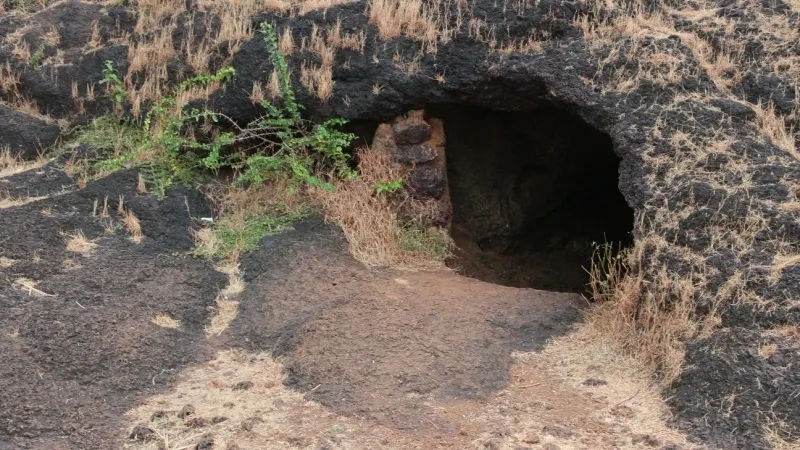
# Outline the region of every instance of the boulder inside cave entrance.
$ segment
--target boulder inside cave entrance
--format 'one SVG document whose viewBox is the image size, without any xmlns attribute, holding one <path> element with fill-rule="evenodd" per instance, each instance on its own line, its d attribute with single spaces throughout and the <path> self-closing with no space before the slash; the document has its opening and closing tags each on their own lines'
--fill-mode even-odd
<svg viewBox="0 0 800 450">
<path fill-rule="evenodd" d="M 584 268 L 589 266 L 594 244 L 613 242 L 622 246 L 629 245 L 634 213 L 618 190 L 619 158 L 615 155 L 610 138 L 567 112 L 551 106 L 542 107 L 523 112 L 502 112 L 456 104 L 427 108 L 428 116 L 443 119 L 446 136 L 447 175 L 453 212 L 451 233 L 459 249 L 451 264 L 465 275 L 498 284 L 568 292 L 584 292 L 589 277 Z"/>
</svg>

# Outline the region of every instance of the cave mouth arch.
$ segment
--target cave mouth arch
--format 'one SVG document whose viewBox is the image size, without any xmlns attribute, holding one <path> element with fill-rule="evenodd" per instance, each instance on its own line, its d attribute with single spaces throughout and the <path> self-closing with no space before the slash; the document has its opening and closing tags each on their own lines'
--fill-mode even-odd
<svg viewBox="0 0 800 450">
<path fill-rule="evenodd" d="M 443 120 L 446 137 L 446 161 L 449 195 L 453 210 L 451 234 L 458 248 L 448 265 L 466 276 L 501 285 L 565 292 L 585 292 L 589 277 L 585 269 L 590 266 L 594 243 L 613 243 L 618 250 L 632 243 L 633 212 L 618 189 L 620 158 L 616 156 L 609 136 L 595 129 L 579 118 L 553 105 L 545 104 L 520 112 L 497 111 L 479 107 L 451 104 L 428 106 L 427 115 Z"/>
</svg>

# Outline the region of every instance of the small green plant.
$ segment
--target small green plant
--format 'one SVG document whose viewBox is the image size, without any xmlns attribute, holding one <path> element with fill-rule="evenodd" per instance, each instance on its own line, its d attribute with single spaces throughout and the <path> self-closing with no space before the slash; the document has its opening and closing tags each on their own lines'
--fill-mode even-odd
<svg viewBox="0 0 800 450">
<path fill-rule="evenodd" d="M 180 84 L 180 90 L 186 90 L 195 86 L 206 86 L 214 82 L 221 82 L 226 84 L 231 82 L 235 73 L 235 69 L 229 66 L 223 68 L 215 74 L 201 74 L 184 81 Z"/>
<path fill-rule="evenodd" d="M 438 261 L 443 261 L 451 256 L 454 245 L 451 238 L 446 230 L 429 227 L 427 227 L 420 223 L 412 222 L 401 229 L 399 240 L 400 245 L 403 250 L 412 253 L 425 253 L 432 259 Z"/>
<path fill-rule="evenodd" d="M 356 173 L 350 166 L 350 156 L 343 151 L 356 136 L 337 129 L 347 122 L 343 119 L 331 119 L 317 125 L 301 118 L 302 107 L 297 101 L 292 86 L 287 62 L 278 48 L 278 39 L 270 24 L 262 22 L 260 29 L 269 50 L 270 60 L 277 72 L 280 96 L 280 106 L 264 100 L 261 105 L 266 111 L 265 115 L 247 126 L 233 139 L 237 142 L 253 144 L 247 150 L 226 155 L 221 154 L 222 148 L 213 149 L 203 160 L 205 167 L 211 169 L 229 166 L 241 172 L 236 181 L 241 184 L 255 184 L 277 178 L 288 178 L 302 184 L 319 187 L 326 190 L 334 190 L 334 185 L 316 175 L 331 170 L 334 176 L 350 180 L 355 179 Z"/>
<path fill-rule="evenodd" d="M 45 45 L 42 42 L 37 49 L 31 56 L 29 61 L 32 66 L 36 68 L 40 67 L 42 65 L 44 58 Z"/>
<path fill-rule="evenodd" d="M 382 182 L 378 182 L 373 185 L 373 191 L 378 195 L 388 193 L 394 193 L 399 191 L 403 188 L 404 184 L 404 180 L 402 177 L 395 180 Z"/>
<path fill-rule="evenodd" d="M 103 78 L 100 82 L 100 84 L 105 84 L 112 99 L 118 104 L 122 103 L 126 97 L 127 93 L 124 88 L 123 83 L 112 60 L 106 60 L 104 64 L 103 74 Z"/>
<path fill-rule="evenodd" d="M 213 245 L 197 245 L 193 252 L 196 257 L 211 258 L 224 258 L 232 255 L 254 251 L 263 237 L 279 233 L 288 229 L 294 224 L 307 216 L 307 211 L 295 212 L 289 212 L 279 206 L 275 206 L 257 213 L 250 213 L 245 217 L 243 222 L 234 226 L 228 222 L 215 225 L 208 229 L 211 234 L 210 240 L 213 241 Z"/>
</svg>

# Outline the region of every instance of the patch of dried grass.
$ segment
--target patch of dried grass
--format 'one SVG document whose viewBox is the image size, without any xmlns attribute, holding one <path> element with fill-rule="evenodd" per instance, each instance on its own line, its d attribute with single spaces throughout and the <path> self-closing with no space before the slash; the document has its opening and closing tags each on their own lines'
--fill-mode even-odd
<svg viewBox="0 0 800 450">
<path fill-rule="evenodd" d="M 579 324 L 567 334 L 550 340 L 542 350 L 537 352 L 515 352 L 508 391 L 501 398 L 514 398 L 513 391 L 525 403 L 529 403 L 531 397 L 550 405 L 546 410 L 551 412 L 556 418 L 567 422 L 577 435 L 560 439 L 554 436 L 541 435 L 542 444 L 553 441 L 562 448 L 605 448 L 638 449 L 643 447 L 631 441 L 626 435 L 650 435 L 665 444 L 670 443 L 689 449 L 700 449 L 704 446 L 691 444 L 685 435 L 669 426 L 671 412 L 662 397 L 660 387 L 653 383 L 650 368 L 639 360 L 630 356 L 618 342 L 610 339 L 602 330 L 595 329 L 591 323 Z M 546 414 L 515 413 L 510 425 L 513 433 L 527 437 L 543 428 L 540 422 Z M 605 433 L 617 438 L 613 445 L 600 437 Z M 568 404 L 584 404 L 584 409 L 570 410 Z M 594 421 L 604 424 L 606 429 L 590 425 Z M 587 384 L 587 380 L 597 380 L 601 382 Z"/>
<path fill-rule="evenodd" d="M 228 328 L 233 320 L 238 316 L 239 301 L 233 299 L 243 292 L 246 285 L 237 264 L 231 262 L 216 267 L 217 271 L 224 273 L 228 275 L 228 282 L 226 286 L 219 294 L 216 299 L 216 308 L 209 325 L 205 329 L 207 337 L 218 336 Z"/>
<path fill-rule="evenodd" d="M 595 260 L 590 271 L 591 279 L 590 285 L 597 301 L 588 314 L 587 319 L 591 326 L 602 335 L 620 342 L 629 353 L 643 362 L 664 386 L 668 386 L 680 375 L 685 355 L 685 342 L 695 337 L 709 333 L 719 322 L 715 308 L 706 316 L 696 315 L 697 282 L 689 276 L 681 276 L 670 272 L 666 267 L 662 267 L 647 284 L 643 273 L 635 271 L 642 267 L 642 257 L 648 240 L 639 240 L 635 247 L 611 263 L 606 259 Z"/>
<path fill-rule="evenodd" d="M 285 376 L 282 364 L 267 354 L 249 354 L 242 351 L 220 351 L 213 361 L 182 371 L 179 381 L 171 391 L 151 397 L 140 406 L 125 414 L 131 428 L 140 423 L 155 431 L 156 439 L 143 442 L 128 441 L 124 448 L 142 450 L 193 448 L 206 434 L 212 434 L 217 446 L 233 448 L 233 442 L 240 448 L 265 449 L 338 448 L 371 449 L 383 447 L 382 441 L 388 440 L 401 448 L 415 448 L 398 432 L 373 423 L 335 415 L 317 403 L 307 401 L 303 393 L 288 389 L 283 384 Z M 195 405 L 197 416 L 207 420 L 201 427 L 189 427 L 176 414 L 187 404 Z M 249 389 L 233 389 L 240 381 L 253 383 Z M 211 423 L 214 416 L 228 419 L 218 423 Z M 167 411 L 159 418 L 152 418 L 155 411 Z"/>
<path fill-rule="evenodd" d="M 6 269 L 11 267 L 19 261 L 12 259 L 5 257 L 0 256 L 0 268 Z"/>
<path fill-rule="evenodd" d="M 793 436 L 787 439 L 785 433 L 780 432 L 788 427 L 781 421 L 772 419 L 767 421 L 762 427 L 765 437 L 770 446 L 774 450 L 800 450 L 800 436 Z"/>
<path fill-rule="evenodd" d="M 177 329 L 181 327 L 181 322 L 167 314 L 158 314 L 151 318 L 151 323 L 164 328 L 173 329 Z"/>
<path fill-rule="evenodd" d="M 795 265 L 800 264 L 800 254 L 788 254 L 780 252 L 774 256 L 772 265 L 770 271 L 769 280 L 774 283 L 778 281 L 783 271 L 788 268 Z"/>
<path fill-rule="evenodd" d="M 377 183 L 395 180 L 404 176 L 404 169 L 392 161 L 389 154 L 362 147 L 358 152 L 359 160 L 359 178 L 354 181 L 335 181 L 336 191 L 330 192 L 319 189 L 313 191 L 311 195 L 324 208 L 326 219 L 335 222 L 342 228 L 349 243 L 350 252 L 358 260 L 370 267 L 392 267 L 408 269 L 428 269 L 441 268 L 443 263 L 433 260 L 422 252 L 410 252 L 404 249 L 400 242 L 403 231 L 400 227 L 397 212 L 397 204 L 388 196 L 375 193 L 374 187 Z"/>
<path fill-rule="evenodd" d="M 71 252 L 86 254 L 98 246 L 96 243 L 88 239 L 81 230 L 78 230 L 73 233 L 63 233 L 66 241 L 66 249 Z"/>
<path fill-rule="evenodd" d="M 8 194 L 8 192 L 0 192 L 0 209 L 4 209 L 12 207 L 20 206 L 37 201 L 47 198 L 46 196 L 24 197 L 13 197 Z"/>
<path fill-rule="evenodd" d="M 120 196 L 117 210 L 123 220 L 123 226 L 127 229 L 130 234 L 130 240 L 139 245 L 142 241 L 144 236 L 142 231 L 141 224 L 138 218 L 132 210 L 124 207 L 124 198 Z"/>
<path fill-rule="evenodd" d="M 18 286 L 28 293 L 28 295 L 32 296 L 43 297 L 55 297 L 56 295 L 48 293 L 36 288 L 37 281 L 25 277 L 21 277 L 14 280 L 14 285 Z"/>
<path fill-rule="evenodd" d="M 432 5 L 420 0 L 372 0 L 368 5 L 367 14 L 371 22 L 377 26 L 382 39 L 386 40 L 393 39 L 402 35 L 420 41 L 429 48 L 434 48 L 437 41 L 440 37 L 440 32 L 437 20 L 437 11 Z"/>
<path fill-rule="evenodd" d="M 765 105 L 760 102 L 752 108 L 756 114 L 756 123 L 758 128 L 762 135 L 768 139 L 772 143 L 796 159 L 800 161 L 800 153 L 796 150 L 795 135 L 794 130 L 790 127 L 785 118 L 777 114 L 774 103 L 770 101 Z"/>
<path fill-rule="evenodd" d="M 0 149 L 0 178 L 6 177 L 29 170 L 40 168 L 45 165 L 48 161 L 47 159 L 41 156 L 32 161 L 26 161 L 19 157 L 12 154 L 10 148 L 6 147 Z"/>
</svg>

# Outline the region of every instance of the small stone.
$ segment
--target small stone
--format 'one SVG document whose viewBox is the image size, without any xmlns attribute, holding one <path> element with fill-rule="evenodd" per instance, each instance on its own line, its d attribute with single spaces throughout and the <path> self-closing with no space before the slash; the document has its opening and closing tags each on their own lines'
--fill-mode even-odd
<svg viewBox="0 0 800 450">
<path fill-rule="evenodd" d="M 392 127 L 395 142 L 399 145 L 408 145 L 421 144 L 430 138 L 431 134 L 431 128 L 429 124 L 422 120 L 406 119 L 405 120 L 401 120 L 393 124 Z"/>
<path fill-rule="evenodd" d="M 255 426 L 259 423 L 263 423 L 263 419 L 254 416 L 246 419 L 242 422 L 241 427 L 244 431 L 252 431 Z"/>
<path fill-rule="evenodd" d="M 542 450 L 560 450 L 560 446 L 557 445 L 553 443 L 547 443 L 542 446 Z"/>
<path fill-rule="evenodd" d="M 540 442 L 540 437 L 537 435 L 529 435 L 523 439 L 523 442 L 527 444 L 536 444 Z"/>
<path fill-rule="evenodd" d="M 233 389 L 234 391 L 241 390 L 248 390 L 252 388 L 254 386 L 253 382 L 249 381 L 242 381 L 234 385 Z"/>
<path fill-rule="evenodd" d="M 620 405 L 614 407 L 610 410 L 611 414 L 618 417 L 623 417 L 627 418 L 633 416 L 633 409 L 625 405 Z"/>
<path fill-rule="evenodd" d="M 608 384 L 605 380 L 594 378 L 588 378 L 590 379 L 586 379 L 583 383 L 583 385 L 590 386 L 603 386 Z"/>
<path fill-rule="evenodd" d="M 228 420 L 228 418 L 224 416 L 215 416 L 211 419 L 211 423 L 213 424 L 216 424 L 221 423 Z"/>
<path fill-rule="evenodd" d="M 424 144 L 406 145 L 398 146 L 395 157 L 398 162 L 409 164 L 419 164 L 432 161 L 438 156 L 437 151 L 428 144 L 422 143 Z"/>
<path fill-rule="evenodd" d="M 661 449 L 662 450 L 681 450 L 681 448 L 679 445 L 672 443 L 667 443 L 669 444 L 665 444 Z"/>
<path fill-rule="evenodd" d="M 543 428 L 543 432 L 552 436 L 564 439 L 570 438 L 574 436 L 574 432 L 563 426 L 557 425 L 548 425 Z"/>
<path fill-rule="evenodd" d="M 194 446 L 195 450 L 213 450 L 214 446 L 214 441 L 212 437 L 208 436 L 201 438 L 201 440 Z"/>
<path fill-rule="evenodd" d="M 485 441 L 483 444 L 483 448 L 490 450 L 499 450 L 501 447 L 501 441 L 498 439 L 492 439 Z"/>
<path fill-rule="evenodd" d="M 178 414 L 178 417 L 185 420 L 194 415 L 195 415 L 195 407 L 190 404 L 186 404 Z"/>
<path fill-rule="evenodd" d="M 232 408 L 236 405 L 235 404 L 231 402 L 227 402 L 223 404 L 223 407 L 228 408 Z"/>
<path fill-rule="evenodd" d="M 631 440 L 633 444 L 641 444 L 643 443 L 651 447 L 656 447 L 661 444 L 659 440 L 652 436 L 648 434 L 639 434 L 632 436 Z"/>
<path fill-rule="evenodd" d="M 207 426 L 208 425 L 208 421 L 204 418 L 200 417 L 193 417 L 186 421 L 185 425 L 190 428 L 202 428 Z"/>
<path fill-rule="evenodd" d="M 231 441 L 227 443 L 226 450 L 240 450 L 240 447 L 237 442 Z"/>
<path fill-rule="evenodd" d="M 151 440 L 155 438 L 155 434 L 152 429 L 141 425 L 137 425 L 132 431 L 129 437 L 129 439 L 136 441 L 141 441 L 146 442 Z"/>
<path fill-rule="evenodd" d="M 430 198 L 438 198 L 442 196 L 446 187 L 447 182 L 446 169 L 442 166 L 420 166 L 410 171 L 405 181 L 407 186 L 414 197 L 419 199 Z"/>
<path fill-rule="evenodd" d="M 152 413 L 150 420 L 153 421 L 166 418 L 169 414 L 167 411 L 159 410 Z"/>
</svg>

